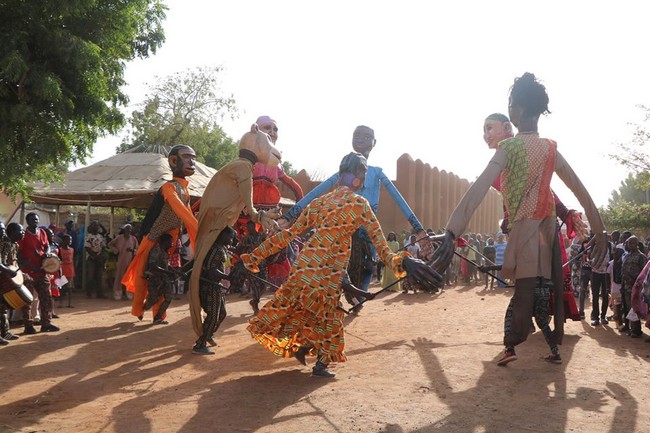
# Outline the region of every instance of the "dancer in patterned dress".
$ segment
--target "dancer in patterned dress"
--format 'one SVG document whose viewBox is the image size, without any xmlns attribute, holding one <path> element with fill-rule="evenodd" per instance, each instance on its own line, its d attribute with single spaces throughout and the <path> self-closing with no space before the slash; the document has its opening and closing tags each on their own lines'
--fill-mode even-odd
<svg viewBox="0 0 650 433">
<path fill-rule="evenodd" d="M 316 376 L 327 377 L 335 376 L 328 369 L 329 362 L 345 362 L 344 345 L 343 312 L 340 308 L 340 296 L 344 290 L 354 296 L 361 295 L 360 291 L 344 279 L 345 269 L 350 256 L 351 236 L 361 225 L 366 228 L 381 259 L 400 277 L 407 273 L 414 281 L 435 290 L 442 279 L 421 260 L 410 258 L 407 252 L 393 253 L 387 244 L 375 215 L 366 199 L 354 192 L 363 185 L 367 167 L 366 159 L 361 154 L 351 153 L 344 158 L 340 166 L 340 177 L 337 189 L 315 200 L 308 205 L 291 227 L 278 233 L 264 242 L 250 254 L 244 254 L 241 258 L 247 268 L 253 272 L 259 271 L 257 265 L 266 257 L 287 246 L 292 239 L 311 228 L 316 229 L 292 267 L 289 278 L 276 292 L 274 298 L 268 302 L 250 322 L 248 329 L 252 336 L 268 350 L 281 357 L 294 357 L 305 365 L 305 355 L 310 351 L 319 358 L 311 373 Z"/>
<path fill-rule="evenodd" d="M 368 200 L 374 213 L 378 210 L 381 189 L 382 185 L 412 227 L 421 248 L 421 256 L 425 261 L 429 261 L 433 252 L 433 245 L 419 220 L 399 191 L 386 175 L 381 167 L 369 165 L 364 183 L 357 192 Z M 348 270 L 352 283 L 367 293 L 370 282 L 376 254 L 373 250 L 372 243 L 364 228 L 360 227 L 354 234 L 352 239 L 353 246 L 348 266 Z M 308 193 L 278 220 L 280 228 L 286 228 L 292 220 L 298 217 L 302 211 L 311 201 L 329 191 L 336 186 L 339 179 L 339 173 L 336 173 Z M 363 125 L 355 127 L 352 139 L 352 146 L 354 151 L 361 154 L 367 159 L 376 144 L 374 129 Z M 411 283 L 407 280 L 403 282 L 403 287 L 410 287 Z M 411 287 L 414 291 L 418 287 Z"/>
</svg>

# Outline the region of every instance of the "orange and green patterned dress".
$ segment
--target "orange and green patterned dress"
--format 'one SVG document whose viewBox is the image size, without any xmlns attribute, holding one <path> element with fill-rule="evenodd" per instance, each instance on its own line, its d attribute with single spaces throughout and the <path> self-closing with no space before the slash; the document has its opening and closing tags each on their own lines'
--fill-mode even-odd
<svg viewBox="0 0 650 433">
<path fill-rule="evenodd" d="M 252 337 L 277 356 L 291 357 L 301 345 L 312 347 L 312 352 L 324 363 L 345 361 L 344 346 L 343 311 L 338 309 L 342 292 L 341 281 L 349 260 L 352 233 L 362 226 L 366 228 L 380 258 L 391 267 L 398 277 L 406 275 L 401 266 L 402 259 L 408 252 L 393 253 L 387 244 L 378 221 L 367 200 L 346 187 L 339 188 L 312 201 L 290 228 L 276 234 L 265 241 L 249 255 L 243 255 L 242 259 L 247 268 L 254 271 L 259 263 L 266 257 L 287 246 L 292 239 L 309 229 L 315 229 L 315 233 L 309 240 L 294 263 L 287 281 L 276 291 L 275 295 L 250 322 L 248 329 Z"/>
</svg>

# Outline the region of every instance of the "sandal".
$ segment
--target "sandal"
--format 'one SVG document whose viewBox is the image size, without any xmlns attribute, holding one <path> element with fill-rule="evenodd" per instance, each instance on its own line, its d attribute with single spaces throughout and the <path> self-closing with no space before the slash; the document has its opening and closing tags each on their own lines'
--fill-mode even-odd
<svg viewBox="0 0 650 433">
<path fill-rule="evenodd" d="M 556 364 L 562 364 L 562 360 L 559 354 L 560 353 L 554 354 L 553 353 L 546 356 L 542 357 L 542 359 L 548 362 Z"/>
</svg>

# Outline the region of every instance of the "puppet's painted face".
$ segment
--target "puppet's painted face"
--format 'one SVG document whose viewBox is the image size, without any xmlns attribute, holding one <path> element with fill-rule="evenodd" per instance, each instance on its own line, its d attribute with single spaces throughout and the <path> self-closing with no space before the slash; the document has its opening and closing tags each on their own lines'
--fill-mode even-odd
<svg viewBox="0 0 650 433">
<path fill-rule="evenodd" d="M 196 156 L 195 152 L 190 148 L 185 149 L 180 149 L 177 154 L 170 157 L 170 165 L 172 169 L 174 176 L 179 177 L 184 177 L 191 176 L 195 173 L 196 167 Z"/>
<path fill-rule="evenodd" d="M 271 167 L 277 167 L 281 161 L 281 154 L 274 146 L 269 135 L 259 130 L 258 125 L 252 124 L 250 132 L 245 133 L 240 141 L 239 148 L 251 151 L 256 155 L 258 162 Z"/>
<path fill-rule="evenodd" d="M 505 122 L 498 120 L 486 119 L 484 125 L 484 133 L 483 137 L 489 148 L 494 149 L 498 148 L 498 143 L 502 140 L 513 137 L 512 128 L 510 122 Z"/>
<path fill-rule="evenodd" d="M 376 140 L 374 136 L 374 132 L 371 128 L 364 126 L 358 126 L 355 130 L 353 134 L 352 144 L 354 151 L 363 155 L 367 159 L 371 150 L 373 149 L 376 143 Z"/>
</svg>

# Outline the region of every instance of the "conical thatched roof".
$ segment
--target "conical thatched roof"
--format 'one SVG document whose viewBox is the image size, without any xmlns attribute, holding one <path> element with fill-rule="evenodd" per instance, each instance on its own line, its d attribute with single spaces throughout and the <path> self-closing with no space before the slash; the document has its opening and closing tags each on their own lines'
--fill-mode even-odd
<svg viewBox="0 0 650 433">
<path fill-rule="evenodd" d="M 141 153 L 136 150 L 118 154 L 89 166 L 75 170 L 66 175 L 63 182 L 49 185 L 34 184 L 34 192 L 29 197 L 37 203 L 79 205 L 108 206 L 134 208 L 148 208 L 154 194 L 164 183 L 172 178 L 166 155 L 159 153 Z M 189 188 L 192 198 L 200 197 L 216 170 L 197 162 L 195 174 L 190 179 Z M 161 147 L 158 151 L 163 153 L 167 148 Z"/>
</svg>

